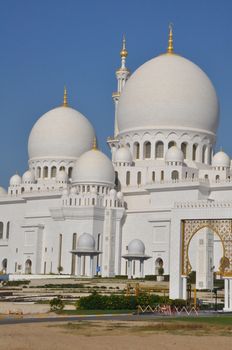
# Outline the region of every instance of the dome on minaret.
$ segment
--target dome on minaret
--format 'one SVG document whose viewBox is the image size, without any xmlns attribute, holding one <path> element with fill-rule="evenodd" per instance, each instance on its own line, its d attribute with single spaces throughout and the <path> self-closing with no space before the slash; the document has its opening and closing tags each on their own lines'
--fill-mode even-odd
<svg viewBox="0 0 232 350">
<path fill-rule="evenodd" d="M 29 137 L 28 146 L 29 160 L 40 159 L 57 159 L 61 158 L 70 159 L 76 159 L 83 153 L 91 149 L 95 133 L 93 127 L 88 120 L 88 119 L 75 109 L 68 107 L 67 102 L 67 97 L 64 96 L 64 102 L 62 106 L 53 109 L 44 114 L 35 124 L 32 129 Z"/>
<path fill-rule="evenodd" d="M 219 119 L 219 103 L 215 89 L 211 81 L 201 68 L 189 60 L 174 53 L 172 46 L 168 52 L 150 60 L 138 68 L 132 75 L 125 85 L 118 102 L 117 118 L 119 133 L 120 134 L 132 131 L 141 131 L 157 129 L 193 131 L 197 133 L 201 132 L 210 135 L 215 136 Z"/>
</svg>

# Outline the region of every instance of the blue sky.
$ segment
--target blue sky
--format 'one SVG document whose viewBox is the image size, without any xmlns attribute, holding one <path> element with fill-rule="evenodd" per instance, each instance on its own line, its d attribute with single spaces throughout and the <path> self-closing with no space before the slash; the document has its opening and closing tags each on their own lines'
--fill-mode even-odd
<svg viewBox="0 0 232 350">
<path fill-rule="evenodd" d="M 116 88 L 115 71 L 120 63 L 119 53 L 121 45 L 122 34 L 126 33 L 129 55 L 126 63 L 132 72 L 147 60 L 165 51 L 167 43 L 168 22 L 174 22 L 174 39 L 175 51 L 196 63 L 207 73 L 213 82 L 219 97 L 221 109 L 221 116 L 216 149 L 221 147 L 232 156 L 232 143 L 231 139 L 232 121 L 231 109 L 232 105 L 232 32 L 231 23 L 232 1 L 227 0 L 77 0 L 0 0 L 0 109 L 1 127 L 0 150 L 0 184 L 6 187 L 10 176 L 17 171 L 21 174 L 27 169 L 27 142 L 30 131 L 34 123 L 42 114 L 56 106 L 61 104 L 64 84 L 67 85 L 70 105 L 83 113 L 95 127 L 101 149 L 109 154 L 105 139 L 113 133 L 114 110 L 111 95 Z"/>
</svg>

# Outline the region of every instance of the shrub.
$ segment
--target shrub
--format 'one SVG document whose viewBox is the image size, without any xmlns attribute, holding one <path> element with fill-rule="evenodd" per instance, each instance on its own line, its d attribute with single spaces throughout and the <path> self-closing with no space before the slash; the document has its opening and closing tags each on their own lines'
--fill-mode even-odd
<svg viewBox="0 0 232 350">
<path fill-rule="evenodd" d="M 119 310 L 126 309 L 135 310 L 138 305 L 146 306 L 150 305 L 154 306 L 158 304 L 162 304 L 167 303 L 169 299 L 166 297 L 162 297 L 157 295 L 141 294 L 138 296 L 132 296 L 112 294 L 108 296 L 109 295 L 100 295 L 96 292 L 93 292 L 92 294 L 86 297 L 81 297 L 77 303 L 76 302 L 76 307 L 81 309 L 94 310 Z"/>
<path fill-rule="evenodd" d="M 53 311 L 59 311 L 63 310 L 64 306 L 64 303 L 60 297 L 55 297 L 57 298 L 52 298 L 54 299 L 50 300 L 49 304 L 50 302 L 50 310 Z"/>
<path fill-rule="evenodd" d="M 4 281 L 3 284 L 4 286 L 15 287 L 23 285 L 29 285 L 31 281 L 29 280 L 18 280 L 16 281 Z"/>
<path fill-rule="evenodd" d="M 156 280 L 155 275 L 145 275 L 145 280 L 150 280 L 155 281 Z"/>
</svg>

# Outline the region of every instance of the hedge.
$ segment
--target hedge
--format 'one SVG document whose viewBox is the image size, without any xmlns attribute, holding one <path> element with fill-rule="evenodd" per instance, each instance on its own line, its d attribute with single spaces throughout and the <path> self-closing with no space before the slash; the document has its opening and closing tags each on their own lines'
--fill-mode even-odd
<svg viewBox="0 0 232 350">
<path fill-rule="evenodd" d="M 135 310 L 138 305 L 144 306 L 151 305 L 153 306 L 159 304 L 165 304 L 169 303 L 168 297 L 159 296 L 157 295 L 141 294 L 138 296 L 116 295 L 117 294 L 105 295 L 101 295 L 95 292 L 90 295 L 85 297 L 81 297 L 76 304 L 77 309 L 96 310 L 113 310 L 128 309 Z"/>
</svg>

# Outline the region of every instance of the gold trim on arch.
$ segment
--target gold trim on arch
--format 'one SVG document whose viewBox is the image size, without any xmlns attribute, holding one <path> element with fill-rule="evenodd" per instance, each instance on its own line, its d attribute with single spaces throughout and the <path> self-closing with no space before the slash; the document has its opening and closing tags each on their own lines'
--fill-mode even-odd
<svg viewBox="0 0 232 350">
<path fill-rule="evenodd" d="M 189 258 L 189 246 L 192 239 L 197 232 L 204 228 L 208 228 L 214 232 L 219 238 L 222 244 L 223 250 L 223 255 L 220 261 L 219 274 L 223 275 L 231 273 L 232 275 L 232 239 L 230 236 L 232 235 L 231 230 L 232 232 L 232 220 L 230 219 L 198 219 L 194 220 L 190 219 L 181 220 L 181 228 L 182 250 L 181 248 L 182 254 L 182 275 L 187 275 L 191 272 L 192 268 Z M 230 228 L 229 231 L 223 234 L 219 232 L 217 227 L 216 227 L 215 223 L 220 223 L 220 222 L 229 224 Z M 193 232 L 190 231 L 190 237 L 186 238 L 186 223 L 191 223 L 191 222 L 197 226 L 195 229 L 193 226 Z M 225 266 L 225 259 L 227 260 L 227 265 Z M 225 269 L 229 269 L 231 271 L 225 271 Z M 201 225 L 197 224 L 202 221 Z M 226 255 L 230 252 L 229 256 Z M 229 237 L 222 237 L 227 236 Z"/>
</svg>

